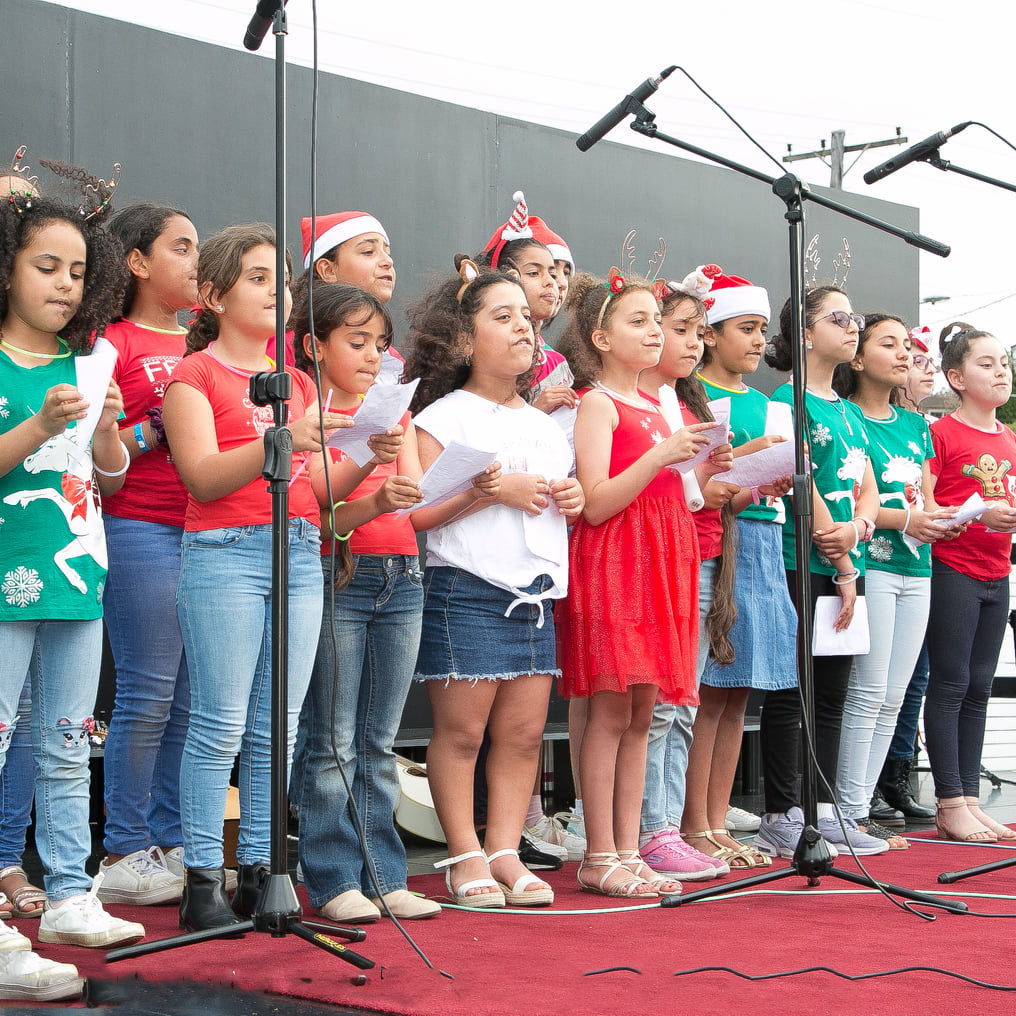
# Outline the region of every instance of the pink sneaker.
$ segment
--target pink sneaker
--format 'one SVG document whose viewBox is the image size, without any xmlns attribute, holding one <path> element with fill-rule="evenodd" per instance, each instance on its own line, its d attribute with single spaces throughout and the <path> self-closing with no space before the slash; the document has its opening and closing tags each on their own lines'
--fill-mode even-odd
<svg viewBox="0 0 1016 1016">
<path fill-rule="evenodd" d="M 659 832 L 640 849 L 641 858 L 653 869 L 660 874 L 671 876 L 682 881 L 696 881 L 712 879 L 729 873 L 729 866 L 694 849 L 685 842 L 677 829 L 669 828 Z"/>
</svg>

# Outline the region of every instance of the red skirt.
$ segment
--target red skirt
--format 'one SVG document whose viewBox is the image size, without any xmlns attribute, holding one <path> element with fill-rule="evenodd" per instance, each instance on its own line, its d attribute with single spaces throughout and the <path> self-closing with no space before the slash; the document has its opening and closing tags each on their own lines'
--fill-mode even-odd
<svg viewBox="0 0 1016 1016">
<path fill-rule="evenodd" d="M 569 547 L 569 595 L 555 613 L 559 665 L 563 672 L 559 690 L 566 697 L 586 697 L 603 690 L 622 692 L 634 684 L 656 684 L 664 700 L 681 705 L 698 704 L 697 685 L 699 551 L 694 521 L 685 503 L 672 497 L 642 497 L 601 525 L 591 526 L 581 517 L 573 527 Z"/>
</svg>

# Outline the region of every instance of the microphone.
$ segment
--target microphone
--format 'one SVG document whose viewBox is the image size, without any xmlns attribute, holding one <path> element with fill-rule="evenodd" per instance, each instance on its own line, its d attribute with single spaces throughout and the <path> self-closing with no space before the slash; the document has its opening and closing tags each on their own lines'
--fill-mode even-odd
<svg viewBox="0 0 1016 1016">
<path fill-rule="evenodd" d="M 617 105 L 606 114 L 575 142 L 577 147 L 582 153 L 589 149 L 622 121 L 632 111 L 629 107 L 633 102 L 642 103 L 657 90 L 661 82 L 668 77 L 676 69 L 675 65 L 662 71 L 658 77 L 650 77 L 638 86 Z"/>
<path fill-rule="evenodd" d="M 886 161 L 863 175 L 864 182 L 870 185 L 913 162 L 923 160 L 941 146 L 951 137 L 971 125 L 973 121 L 968 121 L 957 125 L 945 132 L 939 132 L 910 147 L 899 156 Z"/>
<path fill-rule="evenodd" d="M 279 8 L 278 0 L 258 0 L 256 10 L 246 30 L 242 46 L 251 51 L 258 51 L 268 31 L 272 26 L 274 15 Z M 283 8 L 289 1 L 283 0 Z"/>
</svg>

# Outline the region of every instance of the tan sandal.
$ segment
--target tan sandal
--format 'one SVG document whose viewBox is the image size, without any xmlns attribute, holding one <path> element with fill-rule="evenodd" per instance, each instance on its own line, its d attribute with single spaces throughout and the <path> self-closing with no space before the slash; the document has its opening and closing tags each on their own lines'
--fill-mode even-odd
<svg viewBox="0 0 1016 1016">
<path fill-rule="evenodd" d="M 12 906 L 11 916 L 16 919 L 28 919 L 41 918 L 47 899 L 45 891 L 31 884 L 23 868 L 12 865 L 0 870 L 0 891 Z M 13 879 L 20 883 L 13 887 L 3 884 Z M 38 904 L 37 908 L 26 910 L 25 905 Z"/>
<path fill-rule="evenodd" d="M 935 821 L 936 830 L 939 838 L 956 842 L 981 843 L 992 843 L 997 841 L 997 834 L 986 827 L 970 813 L 967 800 L 961 796 L 960 798 L 938 799 Z M 949 831 L 943 819 L 944 813 L 964 811 L 976 825 L 976 828 L 970 828 L 964 833 L 960 834 Z"/>
<path fill-rule="evenodd" d="M 678 880 L 661 874 L 653 870 L 642 858 L 639 850 L 618 850 L 617 855 L 622 864 L 633 874 L 643 879 L 655 888 L 660 895 L 680 895 L 683 890 L 682 885 Z"/>
<path fill-rule="evenodd" d="M 998 822 L 980 808 L 979 798 L 965 796 L 964 800 L 975 819 L 995 834 L 998 841 L 1009 841 L 1016 840 L 1016 831 Z M 976 813 L 972 811 L 976 807 Z"/>
<path fill-rule="evenodd" d="M 733 848 L 719 842 L 715 837 L 719 835 L 731 835 L 724 829 L 713 829 L 695 833 L 681 833 L 684 839 L 699 837 L 707 840 L 715 850 L 711 851 L 702 851 L 706 856 L 727 863 L 732 870 L 745 870 L 757 867 L 766 867 L 771 866 L 772 860 L 769 856 L 749 846 Z"/>
<path fill-rule="evenodd" d="M 617 854 L 608 852 L 603 853 L 585 852 L 577 872 L 577 882 L 581 889 L 614 898 L 652 900 L 658 897 L 659 893 L 647 880 L 633 874 L 621 861 Z M 592 868 L 607 868 L 605 874 L 594 884 L 582 879 L 583 872 Z M 608 881 L 619 872 L 624 874 L 609 885 Z M 651 892 L 638 892 L 642 887 L 648 887 Z"/>
</svg>

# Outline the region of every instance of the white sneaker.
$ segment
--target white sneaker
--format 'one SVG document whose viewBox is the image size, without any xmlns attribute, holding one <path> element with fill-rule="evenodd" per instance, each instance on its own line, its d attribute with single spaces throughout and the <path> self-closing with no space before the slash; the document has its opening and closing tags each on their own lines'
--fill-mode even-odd
<svg viewBox="0 0 1016 1016">
<path fill-rule="evenodd" d="M 29 1001 L 46 1001 L 81 997 L 84 981 L 73 964 L 54 962 L 26 949 L 12 949 L 0 944 L 0 1000 Z M 0 943 L 6 938 L 5 932 L 13 929 L 0 928 Z"/>
<path fill-rule="evenodd" d="M 580 861 L 586 848 L 586 841 L 569 832 L 559 821 L 543 814 L 535 824 L 524 828 L 525 835 L 541 850 L 559 857 L 563 860 Z"/>
<path fill-rule="evenodd" d="M 159 851 L 167 869 L 182 880 L 185 872 L 183 846 L 172 848 L 163 852 L 161 848 L 155 847 L 149 849 Z M 225 868 L 225 880 L 224 887 L 227 893 L 232 893 L 237 889 L 238 875 L 236 869 Z"/>
<path fill-rule="evenodd" d="M 563 825 L 566 830 L 584 841 L 587 839 L 584 822 L 584 816 L 576 814 L 573 810 L 555 813 L 554 818 Z"/>
<path fill-rule="evenodd" d="M 105 912 L 100 901 L 95 897 L 103 878 L 101 871 L 95 878 L 92 889 L 89 893 L 63 900 L 57 907 L 48 902 L 41 917 L 38 937 L 40 942 L 99 948 L 108 946 L 133 944 L 143 938 L 146 932 L 142 924 L 116 918 Z"/>
<path fill-rule="evenodd" d="M 169 870 L 165 856 L 158 846 L 136 851 L 111 864 L 104 861 L 100 864 L 101 886 L 97 891 L 97 898 L 104 903 L 117 903 L 137 905 L 153 905 L 178 901 L 182 897 L 183 877 Z"/>
<path fill-rule="evenodd" d="M 761 823 L 760 817 L 745 810 L 737 807 L 729 807 L 725 817 L 725 826 L 728 831 L 735 832 L 755 832 L 759 830 Z"/>
</svg>

